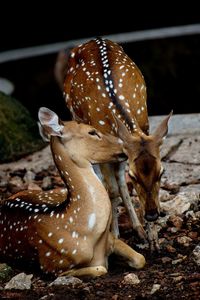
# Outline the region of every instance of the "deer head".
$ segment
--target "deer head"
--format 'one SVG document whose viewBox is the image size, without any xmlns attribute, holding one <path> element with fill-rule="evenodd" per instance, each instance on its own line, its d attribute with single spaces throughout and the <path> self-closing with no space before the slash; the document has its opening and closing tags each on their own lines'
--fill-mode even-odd
<svg viewBox="0 0 200 300">
<path fill-rule="evenodd" d="M 41 107 L 38 114 L 41 125 L 40 131 L 42 136 L 47 140 L 50 135 L 52 140 L 51 142 L 53 147 L 55 139 L 60 139 L 62 145 L 66 148 L 67 152 L 71 159 L 81 165 L 87 164 L 87 162 L 94 163 L 102 163 L 110 161 L 118 161 L 126 158 L 123 152 L 123 144 L 122 140 L 113 136 L 108 134 L 104 135 L 93 127 L 89 125 L 80 123 L 73 121 L 64 122 L 59 119 L 56 113 L 47 108 Z M 77 144 L 79 145 L 77 148 Z"/>
<path fill-rule="evenodd" d="M 145 217 L 147 221 L 155 221 L 158 217 L 160 212 L 159 197 L 160 180 L 164 170 L 161 163 L 160 154 L 160 147 L 168 131 L 168 122 L 172 114 L 172 111 L 161 123 L 158 127 L 153 134 L 148 136 L 143 133 L 135 135 L 130 134 L 127 128 L 119 119 L 115 118 L 117 124 L 119 137 L 123 140 L 124 146 L 124 153 L 128 156 L 129 162 L 129 174 L 133 182 L 134 187 L 144 208 L 145 213 Z"/>
</svg>

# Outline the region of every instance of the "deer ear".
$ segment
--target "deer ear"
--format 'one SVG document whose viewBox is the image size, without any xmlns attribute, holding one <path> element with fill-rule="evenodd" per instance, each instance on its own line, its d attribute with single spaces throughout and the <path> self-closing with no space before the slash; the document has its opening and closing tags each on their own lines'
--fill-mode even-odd
<svg viewBox="0 0 200 300">
<path fill-rule="evenodd" d="M 124 123 L 118 118 L 113 114 L 112 114 L 115 125 L 115 128 L 116 132 L 120 138 L 123 142 L 127 142 L 128 141 L 130 137 L 130 133 Z"/>
<path fill-rule="evenodd" d="M 168 132 L 168 122 L 173 113 L 173 109 L 168 116 L 164 118 L 164 119 L 155 131 L 153 135 L 158 143 L 161 144 L 163 139 L 165 138 Z"/>
<path fill-rule="evenodd" d="M 45 107 L 42 107 L 39 109 L 38 116 L 40 122 L 39 129 L 40 133 L 44 140 L 49 141 L 51 135 L 54 136 L 62 136 L 63 129 L 64 127 L 58 117 L 56 113 L 49 109 Z"/>
</svg>

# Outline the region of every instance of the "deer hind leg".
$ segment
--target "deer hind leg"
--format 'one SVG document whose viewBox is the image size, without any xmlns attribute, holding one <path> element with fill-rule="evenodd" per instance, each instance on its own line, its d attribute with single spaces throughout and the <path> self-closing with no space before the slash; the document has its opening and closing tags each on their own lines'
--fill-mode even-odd
<svg viewBox="0 0 200 300">
<path fill-rule="evenodd" d="M 103 266 L 91 266 L 93 267 L 88 267 L 77 269 L 72 269 L 68 271 L 64 272 L 58 275 L 61 276 L 75 276 L 79 277 L 86 276 L 96 277 L 104 275 L 107 273 L 107 269 Z"/>
<path fill-rule="evenodd" d="M 135 268 L 135 269 L 139 269 L 143 268 L 146 262 L 144 256 L 141 254 L 137 252 L 125 243 L 119 239 L 115 238 L 110 232 L 109 239 L 109 244 L 112 252 L 124 258 L 127 262 L 129 266 Z"/>
<path fill-rule="evenodd" d="M 133 229 L 136 230 L 136 231 L 141 239 L 146 240 L 146 235 L 145 231 L 138 218 L 134 208 L 129 194 L 128 189 L 125 178 L 125 172 L 126 162 L 119 163 L 121 164 L 116 165 L 115 170 L 117 180 L 121 196 L 123 200 L 125 206 L 129 215 L 132 225 Z"/>
<path fill-rule="evenodd" d="M 111 230 L 113 234 L 115 237 L 119 237 L 118 215 L 118 209 L 117 211 L 118 206 L 122 201 L 119 193 L 119 189 L 117 181 L 115 177 L 114 164 L 102 164 L 101 167 L 101 171 L 103 175 L 103 181 L 105 186 L 108 191 L 111 200 L 112 208 L 112 215 Z"/>
</svg>

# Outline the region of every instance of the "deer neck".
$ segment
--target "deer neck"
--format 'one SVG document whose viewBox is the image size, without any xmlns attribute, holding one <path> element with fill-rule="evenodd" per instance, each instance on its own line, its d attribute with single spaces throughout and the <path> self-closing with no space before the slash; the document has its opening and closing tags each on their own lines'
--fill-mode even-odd
<svg viewBox="0 0 200 300">
<path fill-rule="evenodd" d="M 62 178 L 66 185 L 69 191 L 69 200 L 71 203 L 71 205 L 77 205 L 76 202 L 80 200 L 83 206 L 83 202 L 85 209 L 89 209 L 90 211 L 101 212 L 103 206 L 103 212 L 107 212 L 110 216 L 110 203 L 108 195 L 103 185 L 93 170 L 92 165 L 88 162 L 84 166 L 80 166 L 77 161 L 73 161 L 67 152 L 64 146 L 57 137 L 53 137 L 51 145 L 52 151 L 54 158 L 55 163 L 60 173 Z"/>
</svg>

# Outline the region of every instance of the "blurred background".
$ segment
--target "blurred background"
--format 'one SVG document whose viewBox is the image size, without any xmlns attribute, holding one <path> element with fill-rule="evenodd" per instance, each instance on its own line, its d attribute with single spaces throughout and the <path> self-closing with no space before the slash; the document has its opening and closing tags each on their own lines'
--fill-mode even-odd
<svg viewBox="0 0 200 300">
<path fill-rule="evenodd" d="M 68 41 L 78 39 L 122 33 L 140 31 L 193 24 L 200 24 L 200 18 L 199 9 L 191 2 L 184 6 L 182 3 L 175 8 L 173 2 L 165 1 L 160 4 L 128 2 L 110 4 L 96 1 L 79 3 L 68 3 L 62 4 L 58 2 L 46 5 L 29 3 L 25 4 L 21 7 L 8 3 L 7 7 L 1 7 L 1 31 L 0 54 L 10 50 Z M 195 34 L 186 35 L 163 38 L 146 39 L 132 42 L 123 42 L 122 45 L 125 51 L 139 67 L 143 74 L 147 84 L 148 100 L 149 115 L 159 115 L 168 114 L 172 108 L 175 114 L 184 113 L 194 113 L 200 111 L 200 86 L 199 82 L 200 58 L 200 34 Z M 8 80 L 15 86 L 12 95 L 20 101 L 30 112 L 33 118 L 37 119 L 37 111 L 40 106 L 47 106 L 53 109 L 65 119 L 70 119 L 69 114 L 64 104 L 62 94 L 55 81 L 53 72 L 57 53 L 53 53 L 24 59 L 18 59 L 0 63 L 0 77 Z"/>
</svg>

